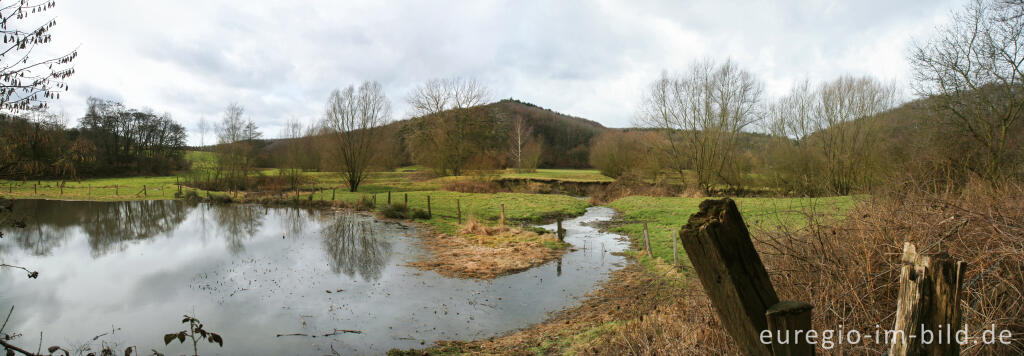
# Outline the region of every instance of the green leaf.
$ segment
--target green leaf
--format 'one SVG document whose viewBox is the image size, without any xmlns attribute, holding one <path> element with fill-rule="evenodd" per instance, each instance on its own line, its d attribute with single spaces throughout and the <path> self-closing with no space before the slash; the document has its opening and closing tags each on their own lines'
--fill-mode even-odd
<svg viewBox="0 0 1024 356">
<path fill-rule="evenodd" d="M 49 353 L 53 353 L 60 349 L 60 347 L 55 345 L 47 348 L 47 349 Z"/>
<path fill-rule="evenodd" d="M 172 333 L 170 334 L 165 334 L 164 337 L 165 345 L 169 344 L 172 341 L 177 337 L 177 334 Z"/>
<path fill-rule="evenodd" d="M 184 330 L 177 335 L 178 340 L 179 338 L 180 343 L 184 343 L 186 337 L 186 333 Z"/>
</svg>

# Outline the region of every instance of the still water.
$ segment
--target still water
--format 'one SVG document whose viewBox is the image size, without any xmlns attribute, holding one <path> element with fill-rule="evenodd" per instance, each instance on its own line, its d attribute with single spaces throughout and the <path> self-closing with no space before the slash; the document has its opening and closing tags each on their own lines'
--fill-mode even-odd
<svg viewBox="0 0 1024 356">
<path fill-rule="evenodd" d="M 613 210 L 594 206 L 583 216 L 564 222 L 568 241 L 575 247 L 559 260 L 522 272 L 488 281 L 456 279 L 404 266 L 422 254 L 413 228 L 361 214 L 247 205 L 188 204 L 179 201 L 91 202 L 24 200 L 15 203 L 15 215 L 27 217 L 27 228 L 15 230 L 4 227 L 4 238 L 0 239 L 0 261 L 40 271 L 39 279 L 28 279 L 22 270 L 0 269 L 0 309 L 16 308 L 7 328 L 26 335 L 17 340 L 20 345 L 37 345 L 39 332 L 43 332 L 43 347 L 58 344 L 70 349 L 114 345 L 120 350 L 135 344 L 146 355 L 151 348 L 169 355 L 191 354 L 191 344 L 163 346 L 163 334 L 183 330 L 182 314 L 191 314 L 202 320 L 207 329 L 223 335 L 224 347 L 200 343 L 201 355 L 276 355 L 339 354 L 381 354 L 392 348 L 415 348 L 439 340 L 487 338 L 541 322 L 552 312 L 571 307 L 607 277 L 608 272 L 623 266 L 624 258 L 613 253 L 627 249 L 619 236 L 598 231 L 589 223 L 612 218 Z M 327 336 L 337 329 L 361 331 Z M 277 334 L 305 334 L 310 336 L 281 336 Z"/>
</svg>

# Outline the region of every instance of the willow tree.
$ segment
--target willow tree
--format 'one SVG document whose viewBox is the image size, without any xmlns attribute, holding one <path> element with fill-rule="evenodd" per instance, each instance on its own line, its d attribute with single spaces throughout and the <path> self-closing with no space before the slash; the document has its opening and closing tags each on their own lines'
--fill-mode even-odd
<svg viewBox="0 0 1024 356">
<path fill-rule="evenodd" d="M 738 155 L 737 140 L 742 131 L 761 119 L 760 101 L 764 85 L 750 73 L 742 69 L 732 61 L 717 64 L 709 60 L 694 62 L 683 74 L 673 77 L 665 74 L 651 85 L 642 106 L 637 120 L 639 125 L 657 129 L 665 134 L 669 143 L 672 166 L 682 176 L 684 166 L 693 170 L 696 176 L 696 185 L 708 192 L 714 184 L 720 182 L 732 185 L 740 184 L 734 175 L 726 174 L 728 166 L 736 160 Z"/>
<path fill-rule="evenodd" d="M 349 190 L 354 193 L 366 177 L 375 154 L 374 146 L 380 135 L 380 128 L 391 120 L 391 104 L 379 83 L 374 81 L 361 83 L 358 90 L 351 85 L 345 89 L 332 91 L 328 99 L 322 124 L 327 137 L 329 158 L 345 178 L 349 185 Z"/>
</svg>

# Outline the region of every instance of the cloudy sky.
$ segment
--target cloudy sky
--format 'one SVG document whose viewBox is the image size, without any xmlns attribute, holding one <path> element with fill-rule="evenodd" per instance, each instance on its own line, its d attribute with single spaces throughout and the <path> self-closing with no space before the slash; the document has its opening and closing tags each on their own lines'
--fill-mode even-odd
<svg viewBox="0 0 1024 356">
<path fill-rule="evenodd" d="M 406 95 L 413 86 L 430 78 L 456 76 L 475 78 L 489 87 L 494 100 L 513 97 L 561 112 L 592 119 L 612 128 L 629 126 L 644 87 L 663 70 L 680 71 L 696 59 L 732 59 L 759 76 L 770 95 L 782 95 L 797 79 L 828 80 L 845 73 L 874 76 L 902 84 L 910 79 L 905 55 L 911 39 L 923 39 L 964 1 L 941 0 L 907 1 L 762 1 L 743 3 L 708 1 L 214 1 L 57 0 L 53 49 L 80 48 L 70 92 L 53 106 L 73 119 L 83 115 L 87 96 L 119 100 L 132 107 L 145 107 L 168 113 L 192 131 L 200 117 L 218 120 L 228 102 L 239 102 L 269 137 L 277 137 L 285 120 L 293 117 L 309 123 L 319 117 L 330 90 L 368 80 L 381 81 L 393 103 L 396 120 L 407 117 Z M 199 136 L 192 134 L 189 143 L 199 143 Z"/>
</svg>

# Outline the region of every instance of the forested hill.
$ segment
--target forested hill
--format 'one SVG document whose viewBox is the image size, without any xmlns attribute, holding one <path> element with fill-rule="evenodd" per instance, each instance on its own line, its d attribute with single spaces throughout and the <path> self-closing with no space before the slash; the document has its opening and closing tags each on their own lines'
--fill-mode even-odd
<svg viewBox="0 0 1024 356">
<path fill-rule="evenodd" d="M 594 121 L 560 113 L 528 103 L 513 99 L 505 99 L 501 101 L 461 110 L 473 112 L 474 121 L 482 121 L 484 125 L 472 125 L 470 134 L 477 138 L 468 140 L 475 147 L 471 150 L 482 152 L 490 152 L 490 160 L 495 161 L 506 160 L 504 166 L 509 166 L 508 157 L 501 157 L 503 153 L 509 150 L 514 133 L 516 119 L 522 119 L 528 137 L 540 140 L 542 146 L 538 168 L 589 168 L 589 148 L 592 138 L 609 129 Z M 393 122 L 388 126 L 387 130 L 398 141 L 403 143 L 403 160 L 400 164 L 417 163 L 415 151 L 423 149 L 412 140 L 417 131 L 426 130 L 423 122 L 437 119 L 432 115 Z"/>
<path fill-rule="evenodd" d="M 487 105 L 497 112 L 506 114 L 512 117 L 522 116 L 535 134 L 543 140 L 543 150 L 540 163 L 540 168 L 582 168 L 589 167 L 589 147 L 591 139 L 608 129 L 599 123 L 586 119 L 564 114 L 513 99 L 508 99 Z"/>
</svg>

